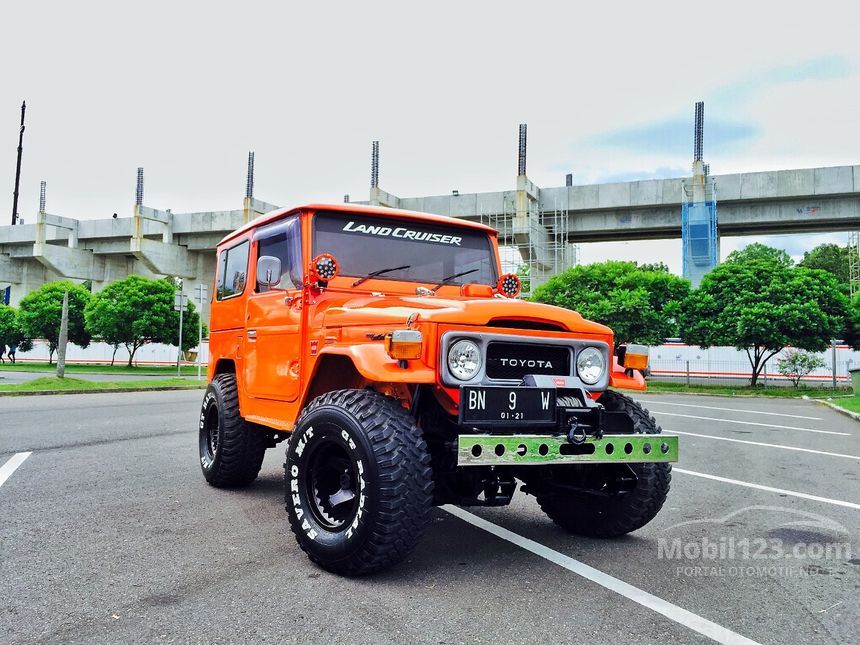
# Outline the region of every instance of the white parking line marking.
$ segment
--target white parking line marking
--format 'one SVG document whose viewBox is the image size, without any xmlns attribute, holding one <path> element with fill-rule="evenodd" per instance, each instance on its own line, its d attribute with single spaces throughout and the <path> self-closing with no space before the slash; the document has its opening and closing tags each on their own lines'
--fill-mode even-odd
<svg viewBox="0 0 860 645">
<path fill-rule="evenodd" d="M 692 436 L 711 439 L 727 441 L 753 445 L 763 446 L 810 453 L 852 459 L 856 459 L 860 460 L 860 456 L 850 455 L 789 446 L 744 440 L 738 439 L 678 431 L 672 431 L 672 434 Z"/>
<path fill-rule="evenodd" d="M 733 479 L 683 469 L 676 467 L 672 467 L 672 473 L 681 473 L 712 480 L 764 491 L 787 495 L 814 501 L 822 502 L 859 510 L 860 510 L 860 504 L 812 495 L 800 492 L 777 488 Z"/>
<path fill-rule="evenodd" d="M 656 414 L 670 416 L 713 421 L 728 423 L 784 429 L 807 432 L 825 434 L 847 436 L 851 436 L 851 433 L 840 432 L 820 430 L 756 422 L 724 419 L 689 415 L 659 411 L 655 411 Z"/>
<path fill-rule="evenodd" d="M 822 418 L 816 417 L 788 414 L 730 408 L 711 406 L 670 402 L 659 400 L 648 400 L 648 405 L 664 405 L 686 407 L 716 410 L 721 410 L 745 413 L 767 415 L 812 420 L 823 420 Z"/>
<path fill-rule="evenodd" d="M 623 596 L 676 622 L 702 635 L 721 643 L 756 645 L 756 642 L 612 576 L 539 543 L 490 522 L 458 507 L 445 505 L 442 509 L 468 523 L 558 565 L 607 589 Z"/>
<path fill-rule="evenodd" d="M 0 486 L 2 486 L 22 463 L 33 453 L 31 452 L 21 452 L 15 454 L 0 467 Z"/>
</svg>

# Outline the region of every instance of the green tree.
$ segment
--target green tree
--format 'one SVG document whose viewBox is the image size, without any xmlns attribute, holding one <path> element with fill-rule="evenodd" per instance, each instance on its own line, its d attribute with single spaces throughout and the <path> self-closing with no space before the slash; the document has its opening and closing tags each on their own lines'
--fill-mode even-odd
<svg viewBox="0 0 860 645">
<path fill-rule="evenodd" d="M 20 333 L 17 323 L 17 311 L 12 307 L 4 304 L 0 304 L 0 350 L 5 350 L 6 345 L 17 344 L 20 340 Z"/>
<path fill-rule="evenodd" d="M 847 308 L 847 298 L 840 292 L 836 279 L 826 271 L 790 266 L 780 254 L 758 253 L 753 253 L 738 256 L 718 266 L 704 277 L 698 289 L 691 293 L 682 306 L 682 336 L 686 342 L 701 346 L 728 345 L 746 351 L 751 367 L 751 385 L 755 386 L 762 368 L 767 360 L 788 346 L 809 351 L 824 351 L 831 339 L 842 330 Z"/>
<path fill-rule="evenodd" d="M 783 267 L 790 267 L 794 265 L 794 262 L 786 251 L 772 247 L 759 243 L 752 243 L 738 250 L 731 252 L 727 257 L 724 263 L 748 263 L 754 261 L 761 261 L 774 264 Z"/>
<path fill-rule="evenodd" d="M 689 282 L 658 267 L 639 268 L 634 262 L 607 261 L 606 262 L 575 266 L 553 277 L 546 283 L 535 290 L 533 300 L 577 311 L 586 318 L 606 325 L 614 330 L 616 344 L 631 342 L 647 344 L 660 344 L 664 338 L 677 336 L 679 332 L 677 321 L 681 303 L 690 293 Z"/>
<path fill-rule="evenodd" d="M 57 348 L 61 321 L 63 297 L 65 292 L 69 291 L 69 318 L 68 335 L 69 341 L 81 347 L 88 347 L 91 337 L 85 326 L 83 313 L 91 294 L 84 286 L 67 281 L 56 281 L 47 283 L 26 295 L 21 301 L 17 317 L 19 330 L 24 341 L 31 342 L 36 339 L 46 339 L 49 344 L 49 362 L 53 362 L 53 355 Z"/>
<path fill-rule="evenodd" d="M 835 244 L 829 243 L 827 244 L 822 244 L 805 253 L 799 265 L 812 269 L 819 269 L 827 271 L 834 275 L 840 284 L 848 285 L 849 281 L 849 250 L 847 245 L 843 246 Z"/>
<path fill-rule="evenodd" d="M 662 273 L 671 273 L 670 269 L 665 263 L 661 262 L 654 262 L 652 263 L 646 263 L 638 264 L 639 269 L 645 271 L 652 271 Z"/>
<path fill-rule="evenodd" d="M 780 374 L 786 377 L 793 383 L 795 387 L 799 387 L 801 379 L 808 375 L 813 371 L 826 365 L 823 359 L 818 355 L 802 351 L 790 350 L 785 355 L 777 361 L 777 368 Z"/>
<path fill-rule="evenodd" d="M 518 266 L 516 273 L 520 280 L 521 284 L 521 292 L 528 295 L 531 291 L 530 266 L 524 263 Z"/>
<path fill-rule="evenodd" d="M 857 292 L 851 301 L 849 308 L 847 328 L 845 336 L 846 343 L 856 350 L 860 350 L 860 292 Z"/>
<path fill-rule="evenodd" d="M 134 275 L 109 285 L 93 295 L 85 310 L 86 326 L 93 336 L 114 346 L 114 356 L 119 345 L 124 345 L 129 354 L 128 366 L 132 366 L 136 352 L 145 344 L 154 342 L 177 345 L 178 339 L 179 315 L 174 309 L 175 284 L 170 278 L 153 280 Z M 187 351 L 196 346 L 199 315 L 194 309 L 192 302 L 183 316 L 183 351 Z"/>
</svg>

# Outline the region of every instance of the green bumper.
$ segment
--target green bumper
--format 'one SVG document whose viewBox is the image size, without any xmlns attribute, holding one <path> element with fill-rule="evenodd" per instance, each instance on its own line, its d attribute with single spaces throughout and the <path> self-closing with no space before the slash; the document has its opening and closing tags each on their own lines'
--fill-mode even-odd
<svg viewBox="0 0 860 645">
<path fill-rule="evenodd" d="M 605 435 L 600 439 L 589 437 L 581 444 L 570 443 L 565 436 L 533 435 L 501 435 L 470 434 L 458 436 L 458 466 L 510 465 L 533 465 L 587 463 L 649 463 L 678 461 L 678 437 L 673 435 L 656 434 L 632 435 Z"/>
</svg>

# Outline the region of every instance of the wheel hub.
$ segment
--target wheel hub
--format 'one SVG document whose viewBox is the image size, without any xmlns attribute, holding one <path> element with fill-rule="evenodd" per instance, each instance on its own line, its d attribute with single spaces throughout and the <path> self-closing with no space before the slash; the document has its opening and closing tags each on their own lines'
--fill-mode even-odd
<svg viewBox="0 0 860 645">
<path fill-rule="evenodd" d="M 321 446 L 310 455 L 307 468 L 308 488 L 312 497 L 310 507 L 312 515 L 321 525 L 330 530 L 341 530 L 351 522 L 357 509 L 358 495 L 358 476 L 353 460 L 347 452 L 345 447 L 336 442 L 332 441 Z"/>
</svg>

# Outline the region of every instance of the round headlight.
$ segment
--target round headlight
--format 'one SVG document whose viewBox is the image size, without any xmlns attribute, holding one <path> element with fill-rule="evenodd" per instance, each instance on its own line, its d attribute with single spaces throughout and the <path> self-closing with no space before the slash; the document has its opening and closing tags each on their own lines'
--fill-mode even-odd
<svg viewBox="0 0 860 645">
<path fill-rule="evenodd" d="M 451 374 L 461 381 L 471 380 L 479 371 L 481 367 L 482 361 L 480 350 L 477 344 L 469 340 L 460 340 L 452 345 L 448 353 L 448 364 Z"/>
<path fill-rule="evenodd" d="M 586 347 L 580 351 L 576 361 L 577 367 L 577 371 L 581 380 L 587 384 L 592 385 L 598 382 L 602 377 L 604 373 L 606 365 L 602 352 L 598 349 L 594 347 Z"/>
</svg>

